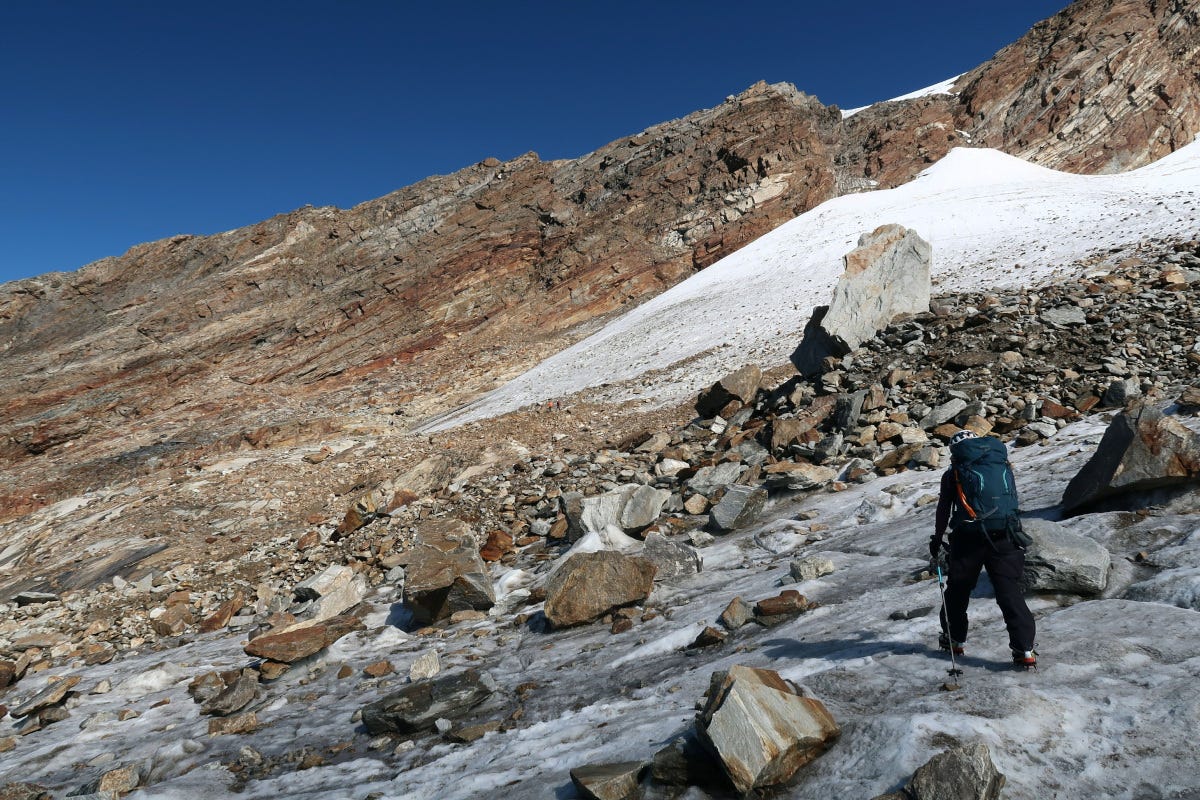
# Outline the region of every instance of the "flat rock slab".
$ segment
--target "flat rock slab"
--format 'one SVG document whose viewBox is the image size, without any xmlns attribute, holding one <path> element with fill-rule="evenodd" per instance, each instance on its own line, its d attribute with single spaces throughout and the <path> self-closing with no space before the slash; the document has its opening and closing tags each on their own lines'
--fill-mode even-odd
<svg viewBox="0 0 1200 800">
<path fill-rule="evenodd" d="M 304 622 L 266 633 L 250 641 L 243 650 L 249 655 L 285 663 L 291 663 L 315 654 L 349 633 L 363 628 L 363 622 L 356 617 L 345 615 L 314 623 Z"/>
<path fill-rule="evenodd" d="M 362 721 L 370 734 L 408 734 L 435 729 L 437 720 L 458 718 L 486 701 L 498 688 L 488 673 L 472 669 L 413 683 L 362 708 Z"/>
<path fill-rule="evenodd" d="M 58 704 L 64 701 L 67 695 L 82 679 L 78 676 L 69 676 L 56 681 L 14 708 L 9 712 L 13 718 L 21 718 Z"/>
</svg>

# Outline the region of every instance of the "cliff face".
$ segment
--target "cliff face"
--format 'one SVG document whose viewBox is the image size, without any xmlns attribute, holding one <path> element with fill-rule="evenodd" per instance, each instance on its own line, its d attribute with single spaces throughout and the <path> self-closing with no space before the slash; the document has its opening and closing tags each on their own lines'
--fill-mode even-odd
<svg viewBox="0 0 1200 800">
<path fill-rule="evenodd" d="M 224 234 L 151 242 L 79 270 L 0 286 L 0 458 L 13 479 L 0 505 L 2 520 L 150 462 L 183 465 L 216 450 L 319 434 L 345 426 L 345 414 L 374 403 L 395 405 L 410 418 L 445 410 L 489 388 L 577 337 L 581 325 L 649 298 L 797 214 L 843 192 L 901 184 L 956 146 L 992 146 L 1054 168 L 1093 172 L 1121 170 L 1144 164 L 1187 142 L 1200 130 L 1198 2 L 1084 0 L 1044 23 L 957 82 L 957 93 L 877 105 L 849 118 L 786 84 L 759 84 L 718 106 L 648 129 L 572 161 L 545 162 L 530 154 L 509 162 L 484 161 L 449 176 L 435 177 L 351 209 L 306 208 Z"/>
</svg>

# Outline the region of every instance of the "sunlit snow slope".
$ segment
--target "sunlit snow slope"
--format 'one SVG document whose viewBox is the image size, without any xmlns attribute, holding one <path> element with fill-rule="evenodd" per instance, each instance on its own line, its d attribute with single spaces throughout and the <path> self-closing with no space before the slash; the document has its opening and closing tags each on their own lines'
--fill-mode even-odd
<svg viewBox="0 0 1200 800">
<path fill-rule="evenodd" d="M 958 148 L 906 185 L 889 190 L 845 196 L 827 202 L 789 222 L 627 314 L 469 406 L 429 426 L 438 429 L 505 412 L 533 402 L 604 384 L 626 383 L 608 392 L 608 399 L 676 400 L 748 361 L 769 367 L 787 361 L 814 306 L 827 303 L 842 268 L 842 256 L 854 247 L 860 235 L 888 222 L 912 227 L 933 245 L 935 292 L 1036 285 L 1067 265 L 1091 254 L 1131 246 L 1147 238 L 1193 236 L 1200 230 L 1200 144 L 1199 140 L 1152 165 L 1118 175 L 1082 176 L 1048 170 L 994 150 Z"/>
</svg>

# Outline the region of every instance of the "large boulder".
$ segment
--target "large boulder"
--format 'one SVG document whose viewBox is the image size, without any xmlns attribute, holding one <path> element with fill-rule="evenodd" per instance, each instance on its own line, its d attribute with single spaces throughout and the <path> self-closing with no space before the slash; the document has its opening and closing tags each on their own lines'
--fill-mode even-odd
<svg viewBox="0 0 1200 800">
<path fill-rule="evenodd" d="M 698 734 L 715 754 L 737 791 L 744 794 L 756 789 L 786 782 L 803 766 L 824 752 L 840 734 L 840 729 L 820 700 L 800 695 L 775 671 L 735 665 L 727 671 L 713 674 L 707 701 L 697 720 Z"/>
<path fill-rule="evenodd" d="M 1144 403 L 1134 403 L 1115 418 L 1106 431 L 1095 453 L 1068 485 L 1061 503 L 1068 514 L 1082 513 L 1115 496 L 1200 482 L 1200 436 L 1172 417 L 1166 417 L 1157 407 Z"/>
<path fill-rule="evenodd" d="M 824 359 L 831 356 L 840 357 L 851 352 L 889 324 L 898 314 L 928 312 L 931 287 L 930 271 L 932 258 L 930 245 L 914 232 L 899 225 L 889 223 L 861 237 L 857 248 L 844 256 L 844 272 L 835 288 L 830 305 L 817 307 L 791 360 L 801 374 L 810 377 L 822 373 Z"/>
<path fill-rule="evenodd" d="M 695 405 L 698 414 L 702 417 L 706 418 L 715 416 L 732 401 L 737 401 L 742 404 L 749 404 L 753 402 L 762 380 L 762 371 L 757 365 L 749 364 L 723 377 L 706 390 L 700 393 Z"/>
<path fill-rule="evenodd" d="M 419 531 L 419 544 L 402 555 L 401 564 L 405 569 L 404 599 L 419 623 L 427 623 L 448 617 L 456 611 L 490 609 L 495 603 L 494 590 L 487 566 L 479 555 L 477 542 L 469 526 L 461 520 L 449 518 L 429 521 Z"/>
<path fill-rule="evenodd" d="M 482 704 L 496 692 L 498 686 L 488 673 L 472 669 L 461 672 L 415 682 L 362 708 L 362 722 L 371 735 L 388 734 L 409 734 L 433 730 L 438 719 L 452 719 L 460 717 Z"/>
<path fill-rule="evenodd" d="M 1022 520 L 1022 527 L 1034 541 L 1027 549 L 1024 582 L 1027 589 L 1033 591 L 1074 594 L 1087 596 L 1099 594 L 1105 589 L 1111 564 L 1111 555 L 1107 549 L 1091 539 L 1072 532 L 1056 522 L 1038 519 Z"/>
<path fill-rule="evenodd" d="M 643 601 L 651 592 L 656 569 L 654 563 L 648 559 L 607 550 L 571 555 L 552 575 L 546 587 L 545 616 L 554 627 L 561 628 L 582 624 L 597 619 L 611 610 Z"/>
</svg>

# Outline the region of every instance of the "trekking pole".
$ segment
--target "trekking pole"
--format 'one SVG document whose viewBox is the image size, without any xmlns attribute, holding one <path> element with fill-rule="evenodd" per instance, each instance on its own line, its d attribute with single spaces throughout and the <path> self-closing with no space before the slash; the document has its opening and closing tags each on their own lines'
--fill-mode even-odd
<svg viewBox="0 0 1200 800">
<path fill-rule="evenodd" d="M 952 665 L 948 673 L 951 680 L 943 684 L 942 689 L 946 691 L 958 690 L 961 686 L 954 680 L 963 675 L 963 671 L 957 667 L 954 651 L 954 642 L 949 633 L 949 620 L 945 600 L 945 591 L 942 570 L 938 563 L 936 568 L 939 590 L 942 602 L 941 619 L 944 624 Z"/>
</svg>

